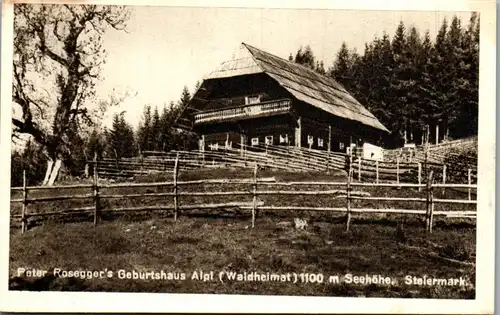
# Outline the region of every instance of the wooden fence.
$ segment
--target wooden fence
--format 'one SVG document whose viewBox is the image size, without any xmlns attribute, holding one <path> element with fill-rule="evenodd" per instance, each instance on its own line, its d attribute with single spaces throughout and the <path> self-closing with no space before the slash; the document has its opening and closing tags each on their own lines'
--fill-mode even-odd
<svg viewBox="0 0 500 315">
<path fill-rule="evenodd" d="M 329 172 L 333 170 L 348 170 L 349 155 L 343 153 L 285 146 L 259 145 L 233 148 L 225 148 L 206 152 L 194 151 L 144 152 L 144 157 L 123 159 L 105 159 L 97 161 L 87 161 L 89 165 L 98 164 L 97 170 L 100 177 L 129 177 L 154 173 L 168 173 L 172 171 L 174 164 L 178 157 L 179 169 L 188 170 L 203 168 L 250 168 L 257 163 L 260 167 L 288 171 L 311 172 Z M 356 157 L 352 161 L 356 176 L 359 181 L 379 183 L 388 181 L 397 183 L 401 181 L 421 184 L 426 179 L 429 171 L 433 169 L 435 179 L 444 184 L 449 183 L 463 183 L 472 184 L 477 182 L 477 169 L 463 167 L 459 165 L 448 165 L 429 162 L 405 162 L 398 159 L 394 162 L 386 162 Z"/>
<path fill-rule="evenodd" d="M 368 183 L 356 181 L 354 176 L 355 168 L 349 167 L 349 176 L 345 182 L 314 181 L 278 182 L 273 178 L 258 178 L 259 165 L 255 164 L 252 178 L 242 179 L 211 179 L 182 181 L 178 180 L 178 172 L 181 158 L 177 157 L 172 171 L 172 181 L 148 183 L 115 183 L 111 184 L 99 183 L 97 168 L 97 164 L 94 164 L 93 184 L 57 186 L 43 186 L 27 187 L 25 173 L 22 187 L 11 188 L 12 192 L 22 192 L 22 198 L 11 199 L 11 203 L 22 203 L 21 214 L 11 216 L 21 220 L 21 228 L 22 232 L 26 231 L 28 218 L 79 213 L 93 213 L 94 225 L 98 224 L 99 218 L 103 212 L 123 212 L 169 210 L 173 211 L 174 220 L 177 220 L 180 210 L 211 209 L 234 207 L 251 211 L 251 224 L 253 228 L 256 220 L 256 214 L 259 210 L 274 211 L 307 211 L 338 212 L 347 214 L 346 229 L 349 230 L 352 215 L 358 213 L 380 213 L 425 216 L 427 231 L 432 232 L 434 216 L 475 218 L 477 209 L 473 211 L 452 211 L 446 210 L 434 211 L 434 205 L 439 204 L 462 204 L 477 205 L 477 201 L 471 199 L 471 190 L 476 190 L 478 185 L 466 184 L 442 184 L 433 182 L 433 172 L 431 171 L 425 183 Z M 267 206 L 258 201 L 257 197 L 266 195 L 289 196 L 329 196 L 333 198 L 345 198 L 345 206 L 339 207 L 281 206 Z M 116 208 L 103 211 L 100 206 L 100 201 L 108 199 L 123 199 L 137 197 L 161 197 L 172 198 L 172 205 L 164 205 Z M 70 200 L 79 199 L 93 200 L 92 206 L 37 213 L 29 211 L 29 205 L 40 202 Z M 362 191 L 355 191 L 360 187 L 396 187 L 402 189 L 412 189 L 425 190 L 426 198 L 372 196 Z M 426 205 L 421 209 L 353 208 L 351 202 L 355 200 L 383 201 L 396 202 L 416 202 Z M 205 198 L 216 196 L 247 196 L 252 198 L 252 202 L 207 203 L 197 204 L 179 205 L 179 199 L 187 196 L 196 196 Z M 192 186 L 201 184 L 215 184 L 224 185 L 231 188 L 235 185 L 245 185 L 250 189 L 229 191 L 192 191 L 183 192 L 180 187 Z M 438 199 L 434 191 L 439 188 L 461 188 L 469 190 L 469 199 Z M 132 188 L 147 187 L 152 188 L 156 187 L 171 188 L 170 192 L 123 193 L 101 194 L 103 188 Z M 29 192 L 37 190 L 49 190 L 63 191 L 67 189 L 88 189 L 91 194 L 29 197 Z M 286 187 L 326 187 L 329 189 L 303 190 L 267 190 L 271 186 Z M 355 166 L 351 161 L 350 166 Z"/>
</svg>

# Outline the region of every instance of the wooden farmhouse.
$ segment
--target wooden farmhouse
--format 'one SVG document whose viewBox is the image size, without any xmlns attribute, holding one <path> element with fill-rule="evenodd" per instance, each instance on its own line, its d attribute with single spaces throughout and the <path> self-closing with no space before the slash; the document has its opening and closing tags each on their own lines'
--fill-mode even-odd
<svg viewBox="0 0 500 315">
<path fill-rule="evenodd" d="M 264 144 L 285 145 L 345 152 L 351 143 L 356 143 L 359 148 L 365 143 L 378 144 L 381 138 L 389 132 L 368 110 L 355 99 L 338 83 L 330 77 L 322 75 L 302 65 L 283 59 L 244 43 L 242 43 L 232 59 L 223 63 L 205 78 L 197 91 L 176 122 L 177 127 L 196 132 L 200 138 L 199 142 L 201 150 L 217 149 L 227 146 L 248 148 L 260 146 Z"/>
</svg>

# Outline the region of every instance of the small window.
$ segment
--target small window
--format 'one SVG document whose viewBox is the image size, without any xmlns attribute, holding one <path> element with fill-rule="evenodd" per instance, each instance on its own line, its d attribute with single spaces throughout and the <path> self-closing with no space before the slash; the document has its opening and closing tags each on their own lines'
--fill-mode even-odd
<svg viewBox="0 0 500 315">
<path fill-rule="evenodd" d="M 266 136 L 265 139 L 265 144 L 268 145 L 272 145 L 273 143 L 273 136 Z"/>
<path fill-rule="evenodd" d="M 344 150 L 345 146 L 343 142 L 340 142 L 339 144 L 339 148 L 340 150 Z"/>
<path fill-rule="evenodd" d="M 288 143 L 288 134 L 284 134 L 286 135 L 280 135 L 280 144 L 283 143 Z"/>
<path fill-rule="evenodd" d="M 249 96 L 245 97 L 245 104 L 247 105 L 260 103 L 260 95 L 252 95 L 254 96 Z"/>
<path fill-rule="evenodd" d="M 254 146 L 259 144 L 259 140 L 258 137 L 254 137 L 256 138 L 252 138 L 251 141 L 251 145 Z"/>
<path fill-rule="evenodd" d="M 324 143 L 322 138 L 318 138 L 318 147 L 323 147 Z"/>
<path fill-rule="evenodd" d="M 308 135 L 308 144 L 311 145 L 314 143 L 314 137 L 310 135 Z"/>
</svg>

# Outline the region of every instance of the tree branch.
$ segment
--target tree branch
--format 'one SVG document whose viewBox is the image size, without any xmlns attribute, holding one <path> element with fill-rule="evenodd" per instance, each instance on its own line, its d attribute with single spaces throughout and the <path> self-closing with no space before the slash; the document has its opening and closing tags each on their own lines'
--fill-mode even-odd
<svg viewBox="0 0 500 315">
<path fill-rule="evenodd" d="M 47 135 L 32 122 L 24 122 L 15 118 L 12 118 L 12 124 L 17 128 L 16 132 L 20 133 L 24 133 L 32 135 L 39 144 L 46 145 L 47 143 Z"/>
<path fill-rule="evenodd" d="M 40 39 L 40 41 L 39 48 L 41 52 L 53 60 L 57 62 L 66 68 L 69 68 L 69 64 L 67 60 L 54 52 L 46 45 L 45 39 L 45 35 L 43 29 L 39 30 L 40 29 L 36 30 L 36 31 Z"/>
</svg>

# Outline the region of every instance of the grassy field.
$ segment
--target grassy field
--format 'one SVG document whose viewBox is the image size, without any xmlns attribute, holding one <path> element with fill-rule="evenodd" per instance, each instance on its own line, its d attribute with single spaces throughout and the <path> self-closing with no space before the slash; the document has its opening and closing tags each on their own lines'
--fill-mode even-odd
<svg viewBox="0 0 500 315">
<path fill-rule="evenodd" d="M 427 235 L 421 218 L 390 215 L 355 215 L 350 232 L 345 232 L 345 219 L 344 215 L 307 212 L 261 212 L 254 228 L 250 228 L 250 213 L 235 209 L 224 209 L 216 211 L 192 211 L 183 213 L 175 223 L 170 212 L 162 211 L 153 213 L 117 215 L 104 215 L 97 227 L 93 227 L 90 216 L 81 216 L 32 222 L 29 230 L 22 235 L 13 221 L 10 242 L 10 289 L 15 290 L 41 290 L 202 293 L 300 295 L 386 297 L 458 298 L 475 298 L 475 256 L 476 230 L 474 222 L 466 219 L 437 219 L 433 234 Z M 259 196 L 266 205 L 281 205 L 342 206 L 346 200 L 325 197 L 297 196 L 284 197 L 272 196 Z M 344 174 L 304 174 L 261 171 L 260 177 L 275 176 L 278 181 L 295 180 L 315 180 L 344 181 Z M 227 274 L 238 273 L 259 273 L 292 274 L 292 281 L 240 281 L 227 279 Z M 181 173 L 181 179 L 251 177 L 251 171 L 220 170 L 207 172 Z M 406 277 L 464 278 L 466 286 L 415 285 L 405 282 Z M 387 189 L 370 187 L 362 189 L 374 196 L 424 196 L 423 192 L 412 189 Z M 104 276 L 90 279 L 57 277 L 53 275 L 54 268 L 65 270 L 103 271 Z M 133 200 L 108 200 L 103 208 L 127 205 L 167 204 L 172 201 L 152 198 L 137 198 Z M 349 273 L 355 276 L 378 275 L 391 278 L 390 284 L 349 283 Z M 174 279 L 127 279 L 123 272 L 163 272 Z M 417 203 L 394 204 L 365 202 L 359 206 L 423 209 L 425 205 Z M 45 277 L 36 278 L 18 277 L 19 268 L 49 271 Z M 60 202 L 35 205 L 30 205 L 33 211 L 76 206 Z M 212 185 L 188 188 L 194 190 L 250 189 L 246 187 Z M 309 224 L 306 230 L 296 230 L 292 222 L 295 217 L 306 218 Z M 215 276 L 204 281 L 192 278 L 193 273 L 201 270 L 209 275 L 212 270 Z M 464 198 L 463 193 L 449 190 L 439 195 L 449 199 Z M 201 197 L 181 198 L 181 205 L 202 202 Z M 163 178 L 147 177 L 136 181 L 157 181 Z M 222 282 L 218 279 L 219 272 L 226 272 Z M 460 205 L 452 209 L 464 209 L 471 206 Z M 293 284 L 293 274 L 297 274 L 298 281 Z M 229 197 L 223 201 L 242 200 Z M 306 190 L 318 189 L 314 187 L 301 187 Z M 218 201 L 217 197 L 211 197 L 210 202 Z"/>
</svg>

